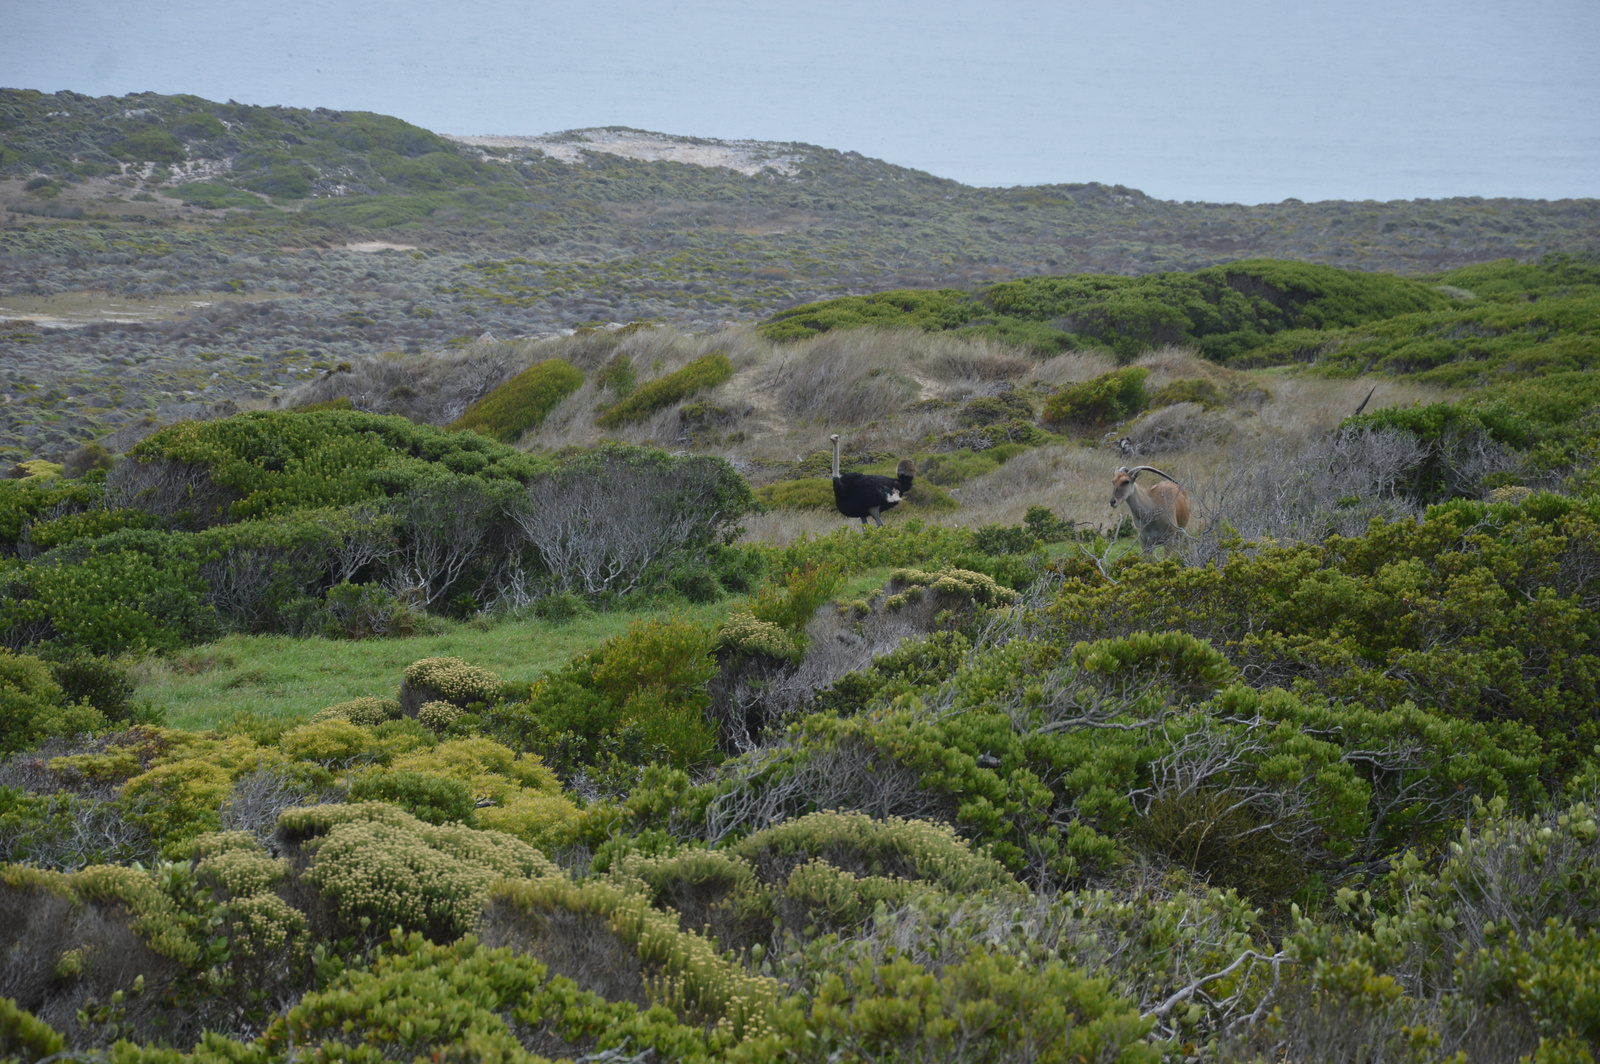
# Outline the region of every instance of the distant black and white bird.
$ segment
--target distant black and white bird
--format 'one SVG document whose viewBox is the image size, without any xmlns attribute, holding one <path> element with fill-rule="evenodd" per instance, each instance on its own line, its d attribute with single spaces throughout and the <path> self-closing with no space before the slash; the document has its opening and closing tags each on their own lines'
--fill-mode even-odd
<svg viewBox="0 0 1600 1064">
<path fill-rule="evenodd" d="M 864 527 L 869 517 L 881 527 L 883 523 L 879 514 L 899 504 L 912 487 L 915 465 L 911 459 L 902 459 L 898 464 L 896 477 L 854 472 L 840 473 L 840 435 L 835 434 L 831 436 L 833 444 L 833 461 L 832 476 L 836 505 L 842 515 L 849 518 L 860 518 Z"/>
</svg>

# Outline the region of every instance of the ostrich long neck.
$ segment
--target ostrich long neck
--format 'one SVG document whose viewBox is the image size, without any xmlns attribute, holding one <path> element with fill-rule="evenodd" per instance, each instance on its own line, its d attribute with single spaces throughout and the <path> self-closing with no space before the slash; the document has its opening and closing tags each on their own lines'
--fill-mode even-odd
<svg viewBox="0 0 1600 1064">
<path fill-rule="evenodd" d="M 840 463 L 841 441 L 836 437 L 833 441 L 833 456 L 832 477 L 837 480 L 840 476 Z"/>
</svg>

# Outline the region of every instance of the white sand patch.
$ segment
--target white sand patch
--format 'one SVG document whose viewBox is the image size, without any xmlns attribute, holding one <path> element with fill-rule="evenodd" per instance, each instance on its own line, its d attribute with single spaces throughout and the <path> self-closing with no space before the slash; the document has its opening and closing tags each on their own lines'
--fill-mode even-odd
<svg viewBox="0 0 1600 1064">
<path fill-rule="evenodd" d="M 381 241 L 368 241 L 344 244 L 342 249 L 362 253 L 375 253 L 387 250 L 400 251 L 408 251 L 415 250 L 417 246 Z"/>
<path fill-rule="evenodd" d="M 670 161 L 706 167 L 731 169 L 751 177 L 766 169 L 788 177 L 796 173 L 805 157 L 794 145 L 750 140 L 726 141 L 707 138 L 676 137 L 664 134 L 627 130 L 588 129 L 533 136 L 485 135 L 477 136 L 445 136 L 456 142 L 479 147 L 519 148 L 537 151 L 567 163 L 581 162 L 585 152 L 608 154 L 645 161 Z"/>
</svg>

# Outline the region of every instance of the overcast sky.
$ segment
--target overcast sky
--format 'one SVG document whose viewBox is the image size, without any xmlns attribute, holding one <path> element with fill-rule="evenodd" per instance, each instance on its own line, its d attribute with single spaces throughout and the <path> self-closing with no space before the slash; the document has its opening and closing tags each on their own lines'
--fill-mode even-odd
<svg viewBox="0 0 1600 1064">
<path fill-rule="evenodd" d="M 253 103 L 368 110 L 392 114 L 439 132 L 529 134 L 609 124 L 698 136 L 804 142 L 866 154 L 981 186 L 1090 181 L 1124 184 L 1163 198 L 1247 202 L 1472 195 L 1553 198 L 1600 195 L 1600 0 L 1369 0 L 1316 4 L 1258 0 L 987 0 L 826 0 L 780 4 L 733 0 L 487 0 L 365 3 L 297 0 L 0 0 L 0 86 L 105 95 L 147 90 Z"/>
</svg>

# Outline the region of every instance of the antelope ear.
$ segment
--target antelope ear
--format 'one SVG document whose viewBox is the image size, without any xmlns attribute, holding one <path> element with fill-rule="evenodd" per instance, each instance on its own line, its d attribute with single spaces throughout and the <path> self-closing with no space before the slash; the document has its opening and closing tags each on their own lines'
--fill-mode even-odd
<svg viewBox="0 0 1600 1064">
<path fill-rule="evenodd" d="M 1144 467 L 1139 467 L 1130 472 L 1129 475 L 1130 482 L 1136 482 L 1139 475 L 1143 470 Z"/>
<path fill-rule="evenodd" d="M 1128 468 L 1124 466 L 1123 467 L 1119 467 L 1114 475 L 1119 474 L 1128 474 Z"/>
</svg>

